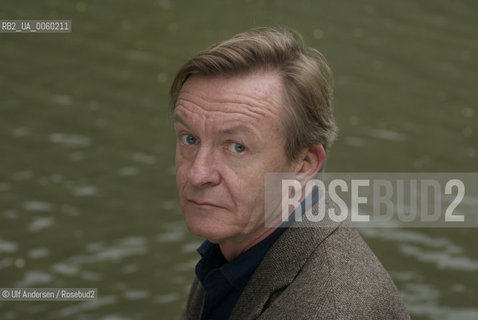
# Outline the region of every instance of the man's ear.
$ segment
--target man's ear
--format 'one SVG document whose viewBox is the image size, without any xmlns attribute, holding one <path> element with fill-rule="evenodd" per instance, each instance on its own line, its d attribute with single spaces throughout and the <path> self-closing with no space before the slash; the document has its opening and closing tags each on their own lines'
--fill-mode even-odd
<svg viewBox="0 0 478 320">
<path fill-rule="evenodd" d="M 299 167 L 297 173 L 301 173 L 306 176 L 313 175 L 317 174 L 321 169 L 325 161 L 326 153 L 322 145 L 323 144 L 317 144 L 309 148 L 303 150 L 299 159 Z"/>
</svg>

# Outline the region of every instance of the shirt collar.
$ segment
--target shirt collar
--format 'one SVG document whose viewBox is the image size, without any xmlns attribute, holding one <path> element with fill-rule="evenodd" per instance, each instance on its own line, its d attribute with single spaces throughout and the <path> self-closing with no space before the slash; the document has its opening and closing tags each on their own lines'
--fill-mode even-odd
<svg viewBox="0 0 478 320">
<path fill-rule="evenodd" d="M 283 228 L 278 228 L 266 238 L 243 253 L 231 261 L 227 261 L 223 255 L 218 245 L 206 240 L 197 250 L 202 257 L 202 258 L 196 269 L 199 280 L 204 279 L 206 274 L 213 269 L 219 269 L 219 270 L 230 285 L 239 290 L 243 289 L 247 283 L 251 274 L 253 273 L 260 263 L 268 250 L 285 229 Z"/>
</svg>

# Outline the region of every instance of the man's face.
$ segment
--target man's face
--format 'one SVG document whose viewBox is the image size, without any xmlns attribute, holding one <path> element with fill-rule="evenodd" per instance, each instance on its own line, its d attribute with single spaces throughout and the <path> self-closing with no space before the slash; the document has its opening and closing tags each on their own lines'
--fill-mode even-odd
<svg viewBox="0 0 478 320">
<path fill-rule="evenodd" d="M 186 224 L 192 233 L 202 236 L 215 243 L 220 243 L 225 241 L 240 242 L 260 234 L 264 227 L 264 173 L 269 172 L 291 172 L 292 166 L 286 158 L 284 147 L 284 136 L 280 121 L 283 111 L 283 85 L 279 75 L 271 72 L 257 72 L 230 78 L 220 76 L 214 77 L 191 76 L 180 91 L 174 113 L 174 126 L 177 137 L 176 158 L 177 183 L 182 211 L 184 215 Z"/>
</svg>

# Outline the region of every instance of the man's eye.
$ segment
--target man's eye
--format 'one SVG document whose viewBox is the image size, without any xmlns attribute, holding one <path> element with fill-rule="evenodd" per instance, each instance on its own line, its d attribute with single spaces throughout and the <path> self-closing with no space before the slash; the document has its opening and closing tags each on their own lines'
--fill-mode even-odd
<svg viewBox="0 0 478 320">
<path fill-rule="evenodd" d="M 231 143 L 230 146 L 230 150 L 233 152 L 237 153 L 241 153 L 245 151 L 246 147 L 241 144 L 237 143 Z"/>
<path fill-rule="evenodd" d="M 186 134 L 182 136 L 182 142 L 187 145 L 190 145 L 197 144 L 197 139 L 193 136 L 189 134 Z"/>
</svg>

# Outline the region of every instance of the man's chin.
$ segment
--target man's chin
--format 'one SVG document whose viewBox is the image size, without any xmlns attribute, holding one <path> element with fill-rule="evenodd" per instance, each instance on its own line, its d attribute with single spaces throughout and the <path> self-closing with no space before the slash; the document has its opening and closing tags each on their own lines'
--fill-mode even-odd
<svg viewBox="0 0 478 320">
<path fill-rule="evenodd" d="M 227 232 L 221 224 L 217 223 L 208 223 L 204 221 L 196 221 L 199 219 L 192 219 L 192 221 L 186 218 L 185 220 L 187 228 L 191 233 L 204 238 L 208 240 L 213 243 L 219 243 L 228 237 Z"/>
</svg>

